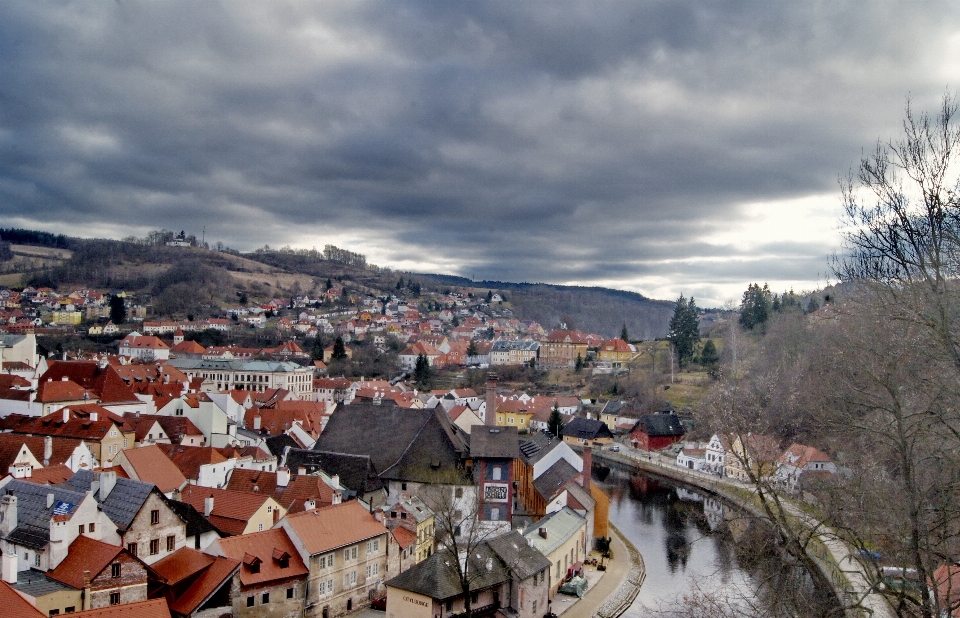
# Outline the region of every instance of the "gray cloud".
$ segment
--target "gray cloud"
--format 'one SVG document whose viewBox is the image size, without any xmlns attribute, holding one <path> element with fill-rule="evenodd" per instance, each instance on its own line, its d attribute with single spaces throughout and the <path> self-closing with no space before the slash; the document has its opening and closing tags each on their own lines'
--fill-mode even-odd
<svg viewBox="0 0 960 618">
<path fill-rule="evenodd" d="M 376 262 L 444 265 L 469 276 L 546 282 L 611 282 L 652 295 L 695 294 L 716 304 L 753 280 L 814 285 L 823 278 L 834 240 L 809 231 L 785 240 L 752 237 L 744 203 L 770 203 L 835 192 L 836 178 L 854 164 L 864 146 L 896 132 L 907 92 L 927 108 L 958 75 L 949 52 L 960 23 L 951 4 L 820 2 L 555 2 L 141 3 L 125 1 L 0 4 L 0 220 L 82 235 L 164 228 L 207 229 L 207 237 L 241 249 L 290 243 L 307 247 L 356 238 Z M 709 239 L 738 228 L 745 231 L 735 242 Z"/>
</svg>

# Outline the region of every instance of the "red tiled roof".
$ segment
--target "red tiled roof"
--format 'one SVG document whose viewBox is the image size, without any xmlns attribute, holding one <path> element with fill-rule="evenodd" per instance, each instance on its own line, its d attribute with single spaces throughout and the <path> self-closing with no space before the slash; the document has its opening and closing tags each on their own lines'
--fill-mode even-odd
<svg viewBox="0 0 960 618">
<path fill-rule="evenodd" d="M 74 438 L 98 442 L 104 438 L 112 427 L 117 426 L 120 431 L 131 431 L 121 417 L 96 404 L 78 404 L 69 406 L 40 418 L 34 417 L 22 417 L 15 420 L 9 427 L 15 433 L 56 436 Z M 67 423 L 63 422 L 64 409 L 68 416 Z M 91 414 L 97 414 L 97 420 L 91 420 Z"/>
<path fill-rule="evenodd" d="M 86 395 L 88 400 L 93 399 L 97 399 L 95 394 L 89 392 L 81 386 L 70 380 L 60 380 L 56 381 L 50 380 L 45 380 L 38 383 L 36 395 L 36 401 L 43 403 L 49 403 L 75 401 L 84 401 Z"/>
<path fill-rule="evenodd" d="M 71 618 L 170 618 L 171 616 L 166 600 L 162 599 L 155 599 L 146 601 L 108 606 L 71 613 Z"/>
<path fill-rule="evenodd" d="M 286 516 L 285 520 L 301 540 L 307 551 L 311 554 L 321 553 L 387 533 L 385 526 L 356 501 L 349 501 L 341 504 Z"/>
<path fill-rule="evenodd" d="M 184 547 L 156 562 L 152 566 L 153 570 L 164 579 L 171 586 L 175 585 L 213 564 L 215 557 L 188 547 Z"/>
<path fill-rule="evenodd" d="M 212 447 L 207 447 L 171 444 L 156 444 L 178 468 L 187 479 L 198 480 L 200 467 L 208 464 L 225 462 L 228 458 Z"/>
<path fill-rule="evenodd" d="M 70 545 L 67 556 L 54 570 L 47 573 L 48 577 L 56 580 L 75 588 L 80 589 L 84 588 L 84 570 L 89 571 L 91 580 L 95 578 L 116 559 L 119 554 L 125 551 L 122 547 L 112 545 L 81 535 Z"/>
<path fill-rule="evenodd" d="M 144 447 L 126 449 L 122 451 L 124 457 L 133 469 L 139 481 L 153 484 L 164 494 L 180 489 L 188 482 L 180 470 L 156 444 Z"/>
<path fill-rule="evenodd" d="M 153 564 L 152 568 L 172 585 L 196 576 L 194 581 L 171 602 L 170 609 L 177 614 L 190 615 L 208 599 L 237 572 L 241 562 L 230 558 L 210 556 L 191 548 L 184 547 Z"/>
<path fill-rule="evenodd" d="M 51 485 L 60 484 L 65 482 L 74 475 L 74 472 L 64 464 L 57 465 L 38 469 L 31 470 L 31 476 L 19 480 L 22 480 L 42 485 Z"/>
<path fill-rule="evenodd" d="M 2 606 L 5 614 L 12 617 L 21 618 L 46 618 L 45 614 L 41 612 L 8 584 L 0 579 L 0 606 Z"/>
<path fill-rule="evenodd" d="M 398 526 L 391 531 L 401 549 L 405 549 L 415 544 L 417 540 L 417 534 L 403 527 Z"/>
<path fill-rule="evenodd" d="M 253 573 L 245 563 L 240 569 L 241 586 L 249 586 L 277 580 L 306 576 L 309 571 L 284 529 L 276 528 L 271 530 L 216 540 L 225 556 L 245 562 L 245 555 L 253 556 L 261 560 L 259 572 Z M 280 559 L 285 556 L 288 561 L 287 566 L 282 569 Z"/>
<path fill-rule="evenodd" d="M 51 378 L 56 382 L 64 377 L 95 393 L 102 403 L 114 403 L 139 402 L 133 392 L 124 382 L 111 364 L 101 369 L 96 361 L 55 361 L 51 365 L 39 380 L 44 381 Z"/>
<path fill-rule="evenodd" d="M 248 521 L 263 505 L 268 500 L 276 502 L 272 497 L 267 495 L 189 485 L 182 490 L 181 501 L 190 504 L 201 514 L 205 512 L 205 498 L 214 497 L 214 506 L 208 520 L 221 531 L 233 535 L 242 534 L 246 527 Z"/>
<path fill-rule="evenodd" d="M 325 483 L 319 475 L 291 475 L 286 487 L 277 487 L 278 473 L 247 469 L 235 468 L 231 473 L 226 489 L 251 493 L 263 493 L 271 496 L 288 511 L 302 510 L 304 503 L 308 500 L 314 500 L 317 507 L 332 505 L 335 490 Z"/>
</svg>

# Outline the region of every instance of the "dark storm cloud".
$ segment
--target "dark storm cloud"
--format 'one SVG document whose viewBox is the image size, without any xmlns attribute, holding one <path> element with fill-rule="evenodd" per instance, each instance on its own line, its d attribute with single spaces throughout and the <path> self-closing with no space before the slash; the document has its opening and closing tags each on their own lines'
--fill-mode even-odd
<svg viewBox="0 0 960 618">
<path fill-rule="evenodd" d="M 836 180 L 877 137 L 895 133 L 906 93 L 928 108 L 957 75 L 949 51 L 960 22 L 950 4 L 822 2 L 472 2 L 253 3 L 15 2 L 0 3 L 0 221 L 86 235 L 207 226 L 208 238 L 242 249 L 289 243 L 308 246 L 354 238 L 378 262 L 448 265 L 464 274 L 507 280 L 609 282 L 657 295 L 696 289 L 721 300 L 721 288 L 758 280 L 812 282 L 822 276 L 834 239 L 810 232 L 771 238 L 750 236 L 756 214 L 743 205 L 762 203 L 782 209 L 787 200 L 835 192 Z"/>
</svg>

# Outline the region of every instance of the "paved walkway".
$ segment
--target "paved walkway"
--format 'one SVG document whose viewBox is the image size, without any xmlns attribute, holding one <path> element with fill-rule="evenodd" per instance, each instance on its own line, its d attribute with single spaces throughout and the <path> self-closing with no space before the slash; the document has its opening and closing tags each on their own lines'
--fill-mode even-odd
<svg viewBox="0 0 960 618">
<path fill-rule="evenodd" d="M 611 545 L 613 556 L 611 561 L 604 560 L 607 570 L 602 572 L 597 571 L 595 567 L 587 565 L 584 570 L 590 584 L 582 600 L 573 595 L 557 594 L 552 601 L 552 611 L 558 615 L 567 618 L 593 618 L 596 611 L 607 598 L 613 594 L 630 570 L 630 556 L 626 547 L 617 535 L 612 535 L 612 541 Z M 599 553 L 592 551 L 589 557 L 600 559 Z"/>
<path fill-rule="evenodd" d="M 882 595 L 872 589 L 864 566 L 855 557 L 854 551 L 833 531 L 802 511 L 788 500 L 781 500 L 786 511 L 812 528 L 819 528 L 818 538 L 827 549 L 833 562 L 839 567 L 847 581 L 843 592 L 859 601 L 866 613 L 874 618 L 893 618 L 895 614 Z M 626 463 L 634 463 L 655 473 L 658 469 L 666 476 L 678 477 L 693 485 L 699 486 L 714 491 L 728 489 L 755 490 L 752 485 L 716 475 L 680 467 L 676 465 L 675 460 L 653 453 L 636 449 L 628 445 L 621 445 L 619 452 L 602 451 L 601 457 L 617 461 L 622 460 Z M 835 587 L 839 585 L 837 581 L 832 581 Z"/>
</svg>

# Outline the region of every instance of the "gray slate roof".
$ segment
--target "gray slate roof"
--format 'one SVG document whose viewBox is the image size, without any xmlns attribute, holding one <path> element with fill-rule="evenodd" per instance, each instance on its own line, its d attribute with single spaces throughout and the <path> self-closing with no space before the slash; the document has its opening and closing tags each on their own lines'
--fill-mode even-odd
<svg viewBox="0 0 960 618">
<path fill-rule="evenodd" d="M 586 439 L 611 438 L 613 437 L 606 424 L 598 420 L 579 417 L 575 417 L 562 428 L 562 435 Z"/>
<path fill-rule="evenodd" d="M 121 477 L 117 477 L 115 485 L 105 500 L 101 500 L 99 493 L 95 496 L 105 513 L 122 533 L 127 530 L 151 493 L 155 491 L 159 492 L 153 484 Z M 65 483 L 77 491 L 90 491 L 94 477 L 94 473 L 88 470 L 79 470 Z"/>
<path fill-rule="evenodd" d="M 512 531 L 506 534 L 487 540 L 487 544 L 505 564 L 510 566 L 515 577 L 522 581 L 543 570 L 551 567 L 551 562 L 546 556 L 533 546 L 517 531 Z"/>
<path fill-rule="evenodd" d="M 292 362 L 279 362 L 255 360 L 255 361 L 239 359 L 223 360 L 208 360 L 192 358 L 178 357 L 167 361 L 169 365 L 182 370 L 187 369 L 203 369 L 227 371 L 254 371 L 278 373 L 283 372 L 294 372 L 302 367 Z"/>
<path fill-rule="evenodd" d="M 438 470 L 458 468 L 465 454 L 466 447 L 442 408 L 429 409 L 412 409 L 390 406 L 354 403 L 337 409 L 312 448 L 317 452 L 339 453 L 368 456 L 382 479 L 422 482 L 430 482 Z"/>
<path fill-rule="evenodd" d="M 45 573 L 34 569 L 17 572 L 17 583 L 11 587 L 20 592 L 36 598 L 50 594 L 65 591 L 73 591 L 75 589 L 65 584 L 53 579 L 48 578 Z"/>
<path fill-rule="evenodd" d="M 561 443 L 561 440 L 545 432 L 541 431 L 527 438 L 521 438 L 519 446 L 521 454 L 520 455 L 524 462 L 531 465 L 543 458 Z"/>
<path fill-rule="evenodd" d="M 554 497 L 565 487 L 574 480 L 576 476 L 580 474 L 571 464 L 564 459 L 560 459 L 533 481 L 534 486 L 538 493 L 548 501 Z"/>
<path fill-rule="evenodd" d="M 447 551 L 442 551 L 413 566 L 385 583 L 389 586 L 424 595 L 438 601 L 442 601 L 460 596 L 462 592 L 457 573 L 457 557 Z M 477 573 L 476 577 L 471 577 L 471 589 L 475 591 L 483 590 L 509 581 L 510 575 L 502 561 L 486 545 L 479 545 L 469 558 L 468 573 Z M 487 558 L 493 559 L 491 568 L 487 568 Z"/>
<path fill-rule="evenodd" d="M 369 493 L 383 489 L 383 484 L 369 456 L 327 452 L 296 448 L 285 450 L 284 463 L 290 470 L 292 474 L 297 472 L 298 468 L 303 467 L 308 475 L 320 470 L 329 475 L 338 475 L 342 486 L 355 494 Z"/>
<path fill-rule="evenodd" d="M 525 530 L 523 534 L 542 554 L 548 556 L 563 544 L 583 526 L 585 525 L 586 519 L 571 509 L 565 506 L 560 510 L 548 515 Z M 546 528 L 547 537 L 543 538 L 539 533 L 540 528 Z"/>
<path fill-rule="evenodd" d="M 53 512 L 60 504 L 62 514 L 72 515 L 86 496 L 84 493 L 53 485 L 44 485 L 18 480 L 12 480 L 5 487 L 6 492 L 17 497 L 17 527 L 5 538 L 12 543 L 40 550 L 49 543 L 49 527 Z M 53 503 L 51 507 L 46 506 L 48 494 L 53 494 Z M 68 505 L 64 507 L 61 503 Z"/>
<path fill-rule="evenodd" d="M 666 437 L 683 436 L 686 432 L 678 416 L 672 413 L 649 414 L 640 419 L 638 428 L 643 430 L 649 436 Z"/>
<path fill-rule="evenodd" d="M 520 455 L 518 431 L 516 427 L 497 427 L 475 426 L 469 435 L 470 447 L 470 456 L 474 458 L 518 459 Z"/>
</svg>

